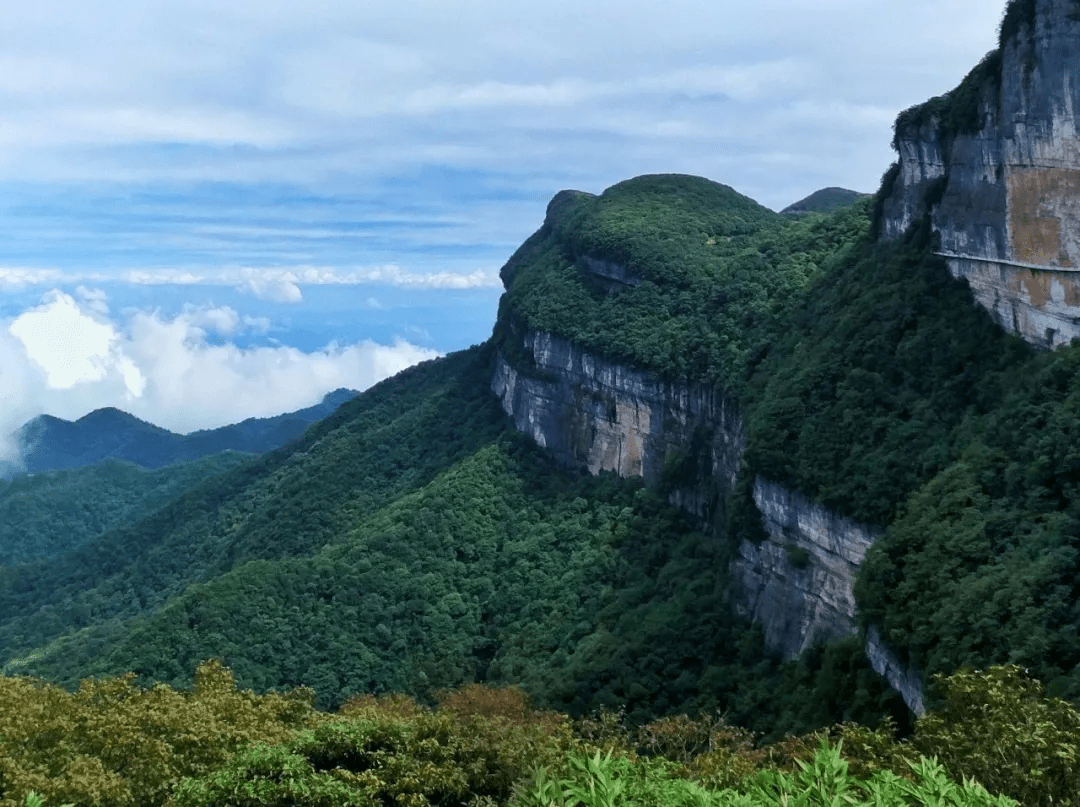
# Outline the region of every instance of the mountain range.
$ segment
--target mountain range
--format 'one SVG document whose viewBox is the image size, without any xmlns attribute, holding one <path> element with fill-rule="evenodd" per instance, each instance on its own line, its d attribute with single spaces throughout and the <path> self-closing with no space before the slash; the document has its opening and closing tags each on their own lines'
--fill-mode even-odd
<svg viewBox="0 0 1080 807">
<path fill-rule="evenodd" d="M 260 453 L 279 446 L 301 434 L 310 424 L 327 416 L 343 403 L 356 395 L 356 391 L 340 389 L 326 395 L 318 405 L 268 418 L 253 418 L 212 430 L 203 430 L 181 435 L 156 426 L 115 408 L 98 409 L 72 422 L 49 415 L 42 415 L 27 422 L 14 435 L 15 443 L 25 449 L 19 464 L 8 464 L 6 475 L 0 466 L 0 476 L 9 476 L 16 471 L 33 472 L 90 465 L 109 458 L 130 462 L 145 468 L 156 469 L 177 462 L 185 462 L 225 450 Z"/>
<path fill-rule="evenodd" d="M 70 685 L 87 676 L 134 671 L 141 681 L 188 685 L 199 661 L 220 657 L 243 685 L 263 690 L 308 684 L 322 706 L 336 706 L 357 693 L 407 692 L 422 699 L 469 681 L 522 686 L 539 704 L 579 715 L 607 706 L 640 723 L 658 715 L 714 711 L 772 737 L 844 720 L 894 720 L 902 729 L 936 701 L 935 675 L 1006 662 L 1022 665 L 1055 695 L 1080 701 L 1080 370 L 1078 261 L 1080 145 L 1080 30 L 1072 0 L 1013 0 L 1003 21 L 999 46 L 952 92 L 902 113 L 896 128 L 897 158 L 875 195 L 831 211 L 782 216 L 719 182 L 679 175 L 637 176 L 595 195 L 569 189 L 554 196 L 539 227 L 505 263 L 499 314 L 487 343 L 410 369 L 362 393 L 282 447 L 191 478 L 164 500 L 102 519 L 103 529 L 51 547 L 46 538 L 103 513 L 107 503 L 86 498 L 74 514 L 41 505 L 39 542 L 0 569 L 0 660 L 6 673 L 29 673 Z"/>
</svg>

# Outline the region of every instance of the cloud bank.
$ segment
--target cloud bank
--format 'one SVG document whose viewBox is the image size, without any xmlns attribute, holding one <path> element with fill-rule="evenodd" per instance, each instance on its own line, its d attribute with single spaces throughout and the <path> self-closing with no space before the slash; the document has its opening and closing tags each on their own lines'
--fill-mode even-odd
<svg viewBox="0 0 1080 807">
<path fill-rule="evenodd" d="M 278 345 L 241 348 L 224 339 L 248 330 L 265 330 L 267 322 L 241 316 L 229 307 L 190 307 L 170 318 L 156 311 L 132 310 L 117 318 L 109 315 L 106 297 L 99 291 L 82 288 L 77 297 L 55 290 L 44 295 L 40 304 L 0 324 L 0 435 L 8 435 L 32 417 L 44 412 L 71 420 L 105 405 L 120 408 L 145 420 L 180 433 L 221 426 L 255 416 L 270 416 L 312 405 L 327 392 L 343 387 L 361 390 L 417 362 L 436 357 L 436 353 L 401 340 L 388 345 L 367 341 L 345 345 L 331 344 L 313 353 Z M 14 446 L 6 445 L 6 458 L 10 459 Z"/>
<path fill-rule="evenodd" d="M 123 282 L 135 285 L 228 286 L 261 299 L 281 303 L 299 303 L 303 301 L 302 286 L 350 285 L 382 285 L 418 289 L 446 289 L 501 288 L 501 281 L 495 269 L 480 269 L 465 273 L 448 271 L 426 272 L 411 272 L 392 264 L 371 267 L 347 269 L 331 267 L 302 266 L 288 269 L 279 268 L 175 269 L 131 269 L 121 272 L 0 267 L 0 292 L 36 286 L 83 283 L 108 283 Z"/>
</svg>

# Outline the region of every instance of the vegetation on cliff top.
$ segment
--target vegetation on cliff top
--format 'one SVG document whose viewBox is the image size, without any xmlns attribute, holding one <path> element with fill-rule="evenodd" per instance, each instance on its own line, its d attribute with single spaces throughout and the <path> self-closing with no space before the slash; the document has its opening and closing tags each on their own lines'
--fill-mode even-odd
<svg viewBox="0 0 1080 807">
<path fill-rule="evenodd" d="M 759 516 L 744 492 L 756 473 L 790 485 L 836 511 L 884 531 L 864 564 L 857 592 L 863 622 L 878 625 L 890 646 L 923 673 L 950 672 L 962 665 L 1020 662 L 1051 684 L 1054 693 L 1080 700 L 1080 588 L 1080 462 L 1072 448 L 1080 431 L 1080 376 L 1074 368 L 1080 346 L 1042 354 L 999 329 L 932 252 L 932 236 L 925 221 L 901 241 L 877 244 L 861 239 L 861 229 L 843 227 L 857 211 L 817 220 L 814 232 L 840 235 L 818 272 L 793 281 L 789 263 L 762 264 L 759 274 L 740 278 L 758 290 L 780 289 L 781 303 L 755 322 L 706 309 L 702 331 L 667 340 L 685 357 L 705 354 L 703 379 L 721 383 L 738 397 L 748 441 L 743 482 L 728 500 L 728 541 L 760 537 Z M 692 381 L 700 377 L 685 363 L 666 361 L 654 350 L 670 333 L 681 302 L 726 290 L 731 264 L 700 262 L 714 273 L 698 270 L 692 292 L 683 285 L 655 290 L 650 306 L 621 308 L 641 287 L 615 292 L 589 285 L 589 265 L 573 261 L 552 229 L 533 242 L 543 259 L 531 265 L 518 257 L 502 317 L 565 336 L 587 348 Z M 807 231 L 778 229 L 766 218 L 757 232 L 744 235 L 740 247 L 782 234 L 803 236 Z M 541 275 L 560 284 L 547 299 L 535 293 L 545 282 Z M 577 201 L 581 217 L 604 196 Z M 755 345 L 755 350 L 723 352 L 714 345 Z M 733 293 L 724 301 L 740 312 L 746 309 Z M 621 310 L 625 320 L 604 316 L 605 307 Z M 593 322 L 605 322 L 604 337 L 589 328 Z M 691 231 L 685 220 L 672 230 Z M 658 216 L 672 216 L 661 202 Z"/>
<path fill-rule="evenodd" d="M 1033 36 L 1036 21 L 1037 5 L 1036 0 L 1010 0 L 1005 9 L 998 29 L 998 46 L 984 57 L 953 90 L 911 107 L 901 113 L 895 121 L 893 144 L 895 150 L 901 138 L 917 138 L 926 125 L 933 125 L 942 144 L 947 146 L 957 135 L 969 135 L 977 133 L 985 123 L 981 114 L 986 103 L 991 102 L 990 111 L 996 110 L 996 102 L 1001 90 L 1004 53 L 1009 45 L 1016 45 L 1022 35 Z M 1080 3 L 1070 14 L 1070 19 L 1080 19 Z M 1035 64 L 1030 59 L 1026 65 L 1029 70 Z"/>
<path fill-rule="evenodd" d="M 991 102 L 990 111 L 996 110 L 996 99 L 1000 93 L 1003 62 L 1002 49 L 997 49 L 988 53 L 965 77 L 957 87 L 950 91 L 909 108 L 900 113 L 894 123 L 893 149 L 898 150 L 901 139 L 917 139 L 927 134 L 927 127 L 931 127 L 944 151 L 958 135 L 973 135 L 982 129 L 985 123 L 982 114 L 986 103 Z"/>
<path fill-rule="evenodd" d="M 782 481 L 811 495 L 834 510 L 884 530 L 863 564 L 856 591 L 861 620 L 876 625 L 901 658 L 928 674 L 994 663 L 1019 662 L 1050 684 L 1054 694 L 1080 700 L 1080 588 L 1080 457 L 1075 448 L 1080 430 L 1080 344 L 1041 354 L 998 328 L 932 252 L 925 224 L 901 242 L 866 246 L 861 256 L 813 286 L 786 333 L 757 368 L 746 395 L 747 471 Z"/>
<path fill-rule="evenodd" d="M 648 176 L 615 185 L 599 196 L 578 193 L 557 197 L 542 228 L 524 244 L 502 269 L 508 290 L 501 304 L 496 339 L 512 361 L 522 329 L 556 332 L 591 353 L 654 371 L 666 377 L 739 387 L 753 358 L 763 350 L 813 278 L 835 261 L 867 230 L 867 204 L 859 204 L 832 216 L 813 214 L 796 218 L 779 216 L 722 185 L 696 177 Z M 615 264 L 627 280 L 614 282 L 597 271 L 596 262 Z"/>
</svg>

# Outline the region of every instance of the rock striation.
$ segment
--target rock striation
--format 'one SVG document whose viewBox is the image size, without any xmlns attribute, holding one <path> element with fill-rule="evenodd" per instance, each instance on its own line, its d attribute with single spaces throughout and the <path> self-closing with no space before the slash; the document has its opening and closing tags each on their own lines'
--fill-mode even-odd
<svg viewBox="0 0 1080 807">
<path fill-rule="evenodd" d="M 854 633 L 856 606 L 854 595 L 855 578 L 866 552 L 877 536 L 868 529 L 847 519 L 839 517 L 796 492 L 759 477 L 755 480 L 753 498 L 762 516 L 769 539 L 760 543 L 742 542 L 733 569 L 744 593 L 738 609 L 762 626 L 767 645 L 781 649 L 787 659 L 796 658 L 802 651 L 816 643 Z"/>
<path fill-rule="evenodd" d="M 916 669 L 906 667 L 896 658 L 894 654 L 883 642 L 876 627 L 870 626 L 867 631 L 866 640 L 866 655 L 873 669 L 887 680 L 892 688 L 902 697 L 909 709 L 919 717 L 925 713 L 921 676 Z"/>
<path fill-rule="evenodd" d="M 886 179 L 879 234 L 887 238 L 898 237 L 927 213 L 953 276 L 967 279 L 977 302 L 990 312 L 1000 326 L 1039 346 L 1054 348 L 1080 336 L 1080 65 L 1080 5 L 1074 0 L 1014 0 L 1006 15 L 1001 44 L 953 92 L 903 113 L 897 122 L 894 146 L 899 154 L 898 166 Z"/>
<path fill-rule="evenodd" d="M 735 484 L 746 443 L 741 419 L 733 403 L 719 389 L 672 382 L 592 356 L 567 341 L 547 333 L 527 333 L 522 337 L 525 354 L 531 359 L 527 368 L 517 368 L 500 354 L 490 386 L 517 428 L 564 463 L 598 473 L 605 470 L 655 483 L 667 480 L 673 502 L 699 517 L 707 525 L 713 522 L 724 496 Z M 768 538 L 759 543 L 742 541 L 731 570 L 741 592 L 735 608 L 762 625 L 768 645 L 791 659 L 813 644 L 857 632 L 854 582 L 860 563 L 876 536 L 871 530 L 834 514 L 785 487 L 757 478 L 753 493 Z M 897 676 L 915 696 L 907 702 L 921 704 L 918 675 L 905 673 L 896 662 Z M 679 480 L 678 465 L 697 457 L 693 479 Z M 888 651 L 879 641 L 875 648 L 879 655 Z"/>
<path fill-rule="evenodd" d="M 696 475 L 714 481 L 725 491 L 734 484 L 745 443 L 740 420 L 730 401 L 719 390 L 698 385 L 677 384 L 591 356 L 567 341 L 546 333 L 527 333 L 523 342 L 534 366 L 523 372 L 499 356 L 491 387 L 517 428 L 566 464 L 585 467 L 593 474 L 609 470 L 623 477 L 642 477 L 647 483 L 657 483 L 691 456 L 703 456 L 705 465 Z M 712 517 L 716 497 L 711 485 L 699 485 L 695 484 L 675 492 L 680 505 L 707 521 Z"/>
</svg>

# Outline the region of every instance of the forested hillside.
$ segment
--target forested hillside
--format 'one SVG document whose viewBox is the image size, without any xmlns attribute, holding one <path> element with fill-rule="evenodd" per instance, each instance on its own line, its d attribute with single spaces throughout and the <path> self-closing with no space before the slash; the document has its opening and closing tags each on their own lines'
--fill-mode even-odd
<svg viewBox="0 0 1080 807">
<path fill-rule="evenodd" d="M 19 476 L 11 480 L 0 480 L 0 566 L 43 560 L 61 554 L 103 534 L 111 528 L 146 517 L 195 484 L 239 467 L 251 459 L 252 455 L 236 452 L 224 452 L 191 462 L 174 464 L 151 472 L 132 464 L 109 459 L 90 467 Z"/>
<path fill-rule="evenodd" d="M 544 226 L 521 246 L 501 271 L 508 290 L 502 301 L 495 339 L 503 350 L 512 353 L 516 348 L 508 333 L 526 330 L 557 333 L 589 352 L 674 379 L 699 380 L 737 389 L 744 383 L 750 363 L 766 348 L 815 277 L 840 261 L 868 229 L 866 202 L 832 215 L 813 214 L 794 219 L 777 215 L 728 187 L 697 177 L 663 175 L 636 178 L 614 186 L 598 196 L 564 191 L 551 202 Z M 597 261 L 625 269 L 629 278 L 614 288 L 594 269 Z"/>
<path fill-rule="evenodd" d="M 933 255 L 925 229 L 901 243 L 873 244 L 867 237 L 869 205 L 793 218 L 776 216 L 723 186 L 690 177 L 639 177 L 597 197 L 568 193 L 556 197 L 544 226 L 506 265 L 507 291 L 493 343 L 410 370 L 362 395 L 289 446 L 198 484 L 160 509 L 112 524 L 99 539 L 0 573 L 0 642 L 6 667 L 71 683 L 88 674 L 123 672 L 182 685 L 199 660 L 224 657 L 244 684 L 261 689 L 307 683 L 329 707 L 359 691 L 406 691 L 422 697 L 436 688 L 475 680 L 524 685 L 542 703 L 579 713 L 601 705 L 625 705 L 637 720 L 673 711 L 718 707 L 763 731 L 813 727 L 846 716 L 903 715 L 866 663 L 854 636 L 784 666 L 762 646 L 760 632 L 735 616 L 726 566 L 738 541 L 757 536 L 753 506 L 737 485 L 720 529 L 697 524 L 633 482 L 563 470 L 514 432 L 488 389 L 496 349 L 511 352 L 522 329 L 545 329 L 589 346 L 596 354 L 670 377 L 712 382 L 738 396 L 748 438 L 743 479 L 759 474 L 805 492 L 835 511 L 886 530 L 866 564 L 857 590 L 863 619 L 882 628 L 899 653 L 928 673 L 1004 661 L 1023 662 L 1062 695 L 1077 695 L 1076 490 L 1075 348 L 1042 355 L 998 330 Z M 634 283 L 598 280 L 595 260 L 631 269 Z"/>
<path fill-rule="evenodd" d="M 821 284 L 755 375 L 759 386 L 751 408 L 748 459 L 751 470 L 792 483 L 838 511 L 887 528 L 868 556 L 856 590 L 863 622 L 883 626 L 891 644 L 921 669 L 931 673 L 1009 661 L 1029 667 L 1058 694 L 1080 699 L 1080 591 L 1077 587 L 1080 540 L 1080 455 L 1076 436 L 1080 433 L 1080 346 L 1040 353 L 1001 331 L 974 305 L 964 284 L 949 277 L 942 260 L 931 255 L 926 230 L 912 233 L 904 244 L 867 247 L 861 258 Z"/>
<path fill-rule="evenodd" d="M 924 222 L 899 241 L 876 244 L 864 236 L 867 206 L 779 227 L 759 210 L 759 230 L 723 208 L 728 199 L 741 215 L 750 207 L 719 185 L 711 197 L 690 179 L 662 177 L 625 182 L 597 197 L 570 194 L 554 200 L 544 227 L 513 257 L 504 273 L 511 285 L 504 302 L 501 343 L 521 371 L 528 372 L 528 356 L 514 355 L 516 334 L 528 330 L 551 331 L 603 357 L 677 378 L 701 379 L 720 385 L 741 402 L 747 438 L 743 481 L 729 503 L 726 540 L 756 539 L 760 516 L 742 491 L 758 475 L 806 493 L 839 514 L 885 531 L 859 575 L 858 602 L 863 625 L 877 625 L 902 658 L 927 674 L 1003 662 L 1021 662 L 1066 697 L 1080 698 L 1080 591 L 1076 586 L 1080 547 L 1077 376 L 1078 347 L 1042 353 L 1000 330 L 933 253 L 933 238 Z M 611 245 L 646 198 L 666 225 L 649 253 L 646 227 L 619 249 Z M 643 282 L 614 291 L 596 282 L 590 258 L 626 262 Z M 684 198 L 699 200 L 692 213 Z"/>
<path fill-rule="evenodd" d="M 402 691 L 425 697 L 438 688 L 475 680 L 522 684 L 542 703 L 580 713 L 602 706 L 625 707 L 637 721 L 665 712 L 722 708 L 763 732 L 814 727 L 841 716 L 903 715 L 902 706 L 867 667 L 856 644 L 843 645 L 786 666 L 764 649 L 758 630 L 732 615 L 722 540 L 702 534 L 658 495 L 629 480 L 583 475 L 557 467 L 537 448 L 511 430 L 487 386 L 494 354 L 488 346 L 411 369 L 348 404 L 301 441 L 192 490 L 149 518 L 108 532 L 99 544 L 7 572 L 1 630 L 7 671 L 31 672 L 70 684 L 88 674 L 132 670 L 149 679 L 184 685 L 198 662 L 211 656 L 225 659 L 243 684 L 259 689 L 304 684 L 314 687 L 319 705 L 334 706 L 357 692 Z"/>
<path fill-rule="evenodd" d="M 827 193 L 797 216 L 776 214 L 726 186 L 697 177 L 653 174 L 622 182 L 597 195 L 565 190 L 552 199 L 542 224 L 501 269 L 506 288 L 490 341 L 408 370 L 361 394 L 284 446 L 259 456 L 226 453 L 152 472 L 117 462 L 0 483 L 0 807 L 42 807 L 30 791 L 44 791 L 50 805 L 453 805 L 530 807 L 812 804 L 1080 805 L 1080 341 L 1043 351 L 1002 330 L 942 259 L 927 200 L 901 237 L 878 237 L 899 168 L 892 167 L 872 200 Z M 811 600 L 808 553 L 790 537 L 802 524 L 770 522 L 760 491 L 766 484 L 806 503 L 810 531 L 840 526 L 867 537 L 865 558 L 835 540 L 829 561 L 849 565 L 847 613 L 860 632 L 810 646 L 786 662 L 751 621 L 737 564 L 773 540 L 775 583 Z M 571 450 L 560 456 L 522 413 L 549 412 L 553 389 L 586 414 L 572 438 L 584 444 L 625 415 L 637 451 L 649 429 L 683 434 L 686 445 L 664 444 L 650 480 L 587 472 Z M 926 693 L 927 714 L 914 716 L 868 662 L 870 628 Z M 970 84 L 911 113 L 935 118 L 950 139 L 974 125 Z M 1002 25 L 1002 47 L 976 71 L 1000 70 L 1008 39 L 1033 29 L 1038 3 L 1013 0 Z M 575 388 L 537 357 L 557 340 L 597 386 Z M 605 399 L 619 381 L 629 397 L 653 392 L 706 405 L 654 409 Z M 498 371 L 540 401 L 532 411 L 490 391 Z"/>
</svg>

